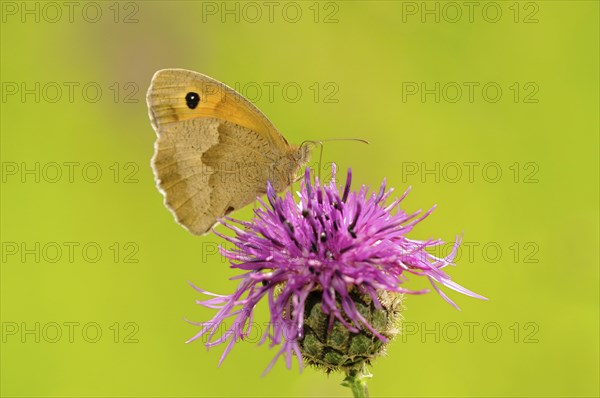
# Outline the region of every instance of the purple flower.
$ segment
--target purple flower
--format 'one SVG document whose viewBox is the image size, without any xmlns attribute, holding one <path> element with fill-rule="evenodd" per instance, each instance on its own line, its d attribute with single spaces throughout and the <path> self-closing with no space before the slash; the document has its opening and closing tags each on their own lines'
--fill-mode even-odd
<svg viewBox="0 0 600 398">
<path fill-rule="evenodd" d="M 269 340 L 271 347 L 281 345 L 279 351 L 265 372 L 271 368 L 282 353 L 289 369 L 294 354 L 302 367 L 302 356 L 300 342 L 304 336 L 307 299 L 312 292 L 319 292 L 321 311 L 328 316 L 330 330 L 335 322 L 340 322 L 350 333 L 359 333 L 362 329 L 384 342 L 388 339 L 374 327 L 357 308 L 355 291 L 380 308 L 380 291 L 421 295 L 429 290 L 412 291 L 399 286 L 410 274 L 427 277 L 437 292 L 447 301 L 458 309 L 455 303 L 439 289 L 438 284 L 479 299 L 486 298 L 464 288 L 452 281 L 442 268 L 451 264 L 461 240 L 457 237 L 451 253 L 446 258 L 438 258 L 425 249 L 445 244 L 439 238 L 423 241 L 410 239 L 406 236 L 414 226 L 431 214 L 435 206 L 420 216 L 420 210 L 412 214 L 405 213 L 399 205 L 409 191 L 388 205 L 384 205 L 392 190 L 386 192 L 385 179 L 378 193 L 369 193 L 365 185 L 357 192 L 350 190 L 352 174 L 349 169 L 346 183 L 341 194 L 336 183 L 334 165 L 332 181 L 327 185 L 322 185 L 316 176 L 313 184 L 308 167 L 299 194 L 300 200 L 297 204 L 289 192 L 279 198 L 270 183 L 267 189 L 268 204 L 260 200 L 262 207 L 256 210 L 253 222 L 244 222 L 227 219 L 222 223 L 235 232 L 234 238 L 218 234 L 236 247 L 232 250 L 221 249 L 221 253 L 231 261 L 232 266 L 247 272 L 237 277 L 241 281 L 235 293 L 225 296 L 216 295 L 195 287 L 199 292 L 213 297 L 197 303 L 205 307 L 219 309 L 211 322 L 197 324 L 203 327 L 189 342 L 205 336 L 205 345 L 209 347 L 228 342 L 219 363 L 223 361 L 235 343 L 247 337 L 251 333 L 254 308 L 263 298 L 269 302 L 270 322 L 259 343 Z M 228 318 L 232 318 L 229 329 L 217 337 L 217 333 Z"/>
</svg>

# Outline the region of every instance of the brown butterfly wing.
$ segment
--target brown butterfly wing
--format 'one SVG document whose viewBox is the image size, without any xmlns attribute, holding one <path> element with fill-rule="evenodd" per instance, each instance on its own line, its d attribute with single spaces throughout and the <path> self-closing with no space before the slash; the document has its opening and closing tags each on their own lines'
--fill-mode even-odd
<svg viewBox="0 0 600 398">
<path fill-rule="evenodd" d="M 170 69 L 157 72 L 154 77 L 147 96 L 150 118 L 157 135 L 152 163 L 157 185 L 164 196 L 166 205 L 174 215 L 177 221 L 194 234 L 203 234 L 209 231 L 219 218 L 250 203 L 259 195 L 263 194 L 269 179 L 279 192 L 292 183 L 295 174 L 301 163 L 305 161 L 306 154 L 288 143 L 263 114 L 247 100 L 227 86 L 206 76 L 190 71 Z M 189 100 L 188 93 L 199 95 L 199 100 L 195 107 L 190 107 Z"/>
</svg>

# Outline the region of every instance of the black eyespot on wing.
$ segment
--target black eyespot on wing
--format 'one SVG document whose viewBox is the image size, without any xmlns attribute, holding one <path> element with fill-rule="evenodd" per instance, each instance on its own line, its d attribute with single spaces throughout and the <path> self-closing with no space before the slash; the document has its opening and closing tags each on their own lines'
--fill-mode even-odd
<svg viewBox="0 0 600 398">
<path fill-rule="evenodd" d="M 195 109 L 199 103 L 200 101 L 200 97 L 198 93 L 192 92 L 188 92 L 185 98 L 187 106 L 191 109 Z"/>
</svg>

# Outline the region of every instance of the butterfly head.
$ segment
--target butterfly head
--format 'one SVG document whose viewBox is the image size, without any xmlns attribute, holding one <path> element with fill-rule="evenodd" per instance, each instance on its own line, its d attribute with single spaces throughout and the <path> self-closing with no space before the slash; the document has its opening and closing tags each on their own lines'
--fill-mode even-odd
<svg viewBox="0 0 600 398">
<path fill-rule="evenodd" d="M 301 167 L 309 162 L 312 148 L 308 145 L 300 145 L 295 153 L 295 159 L 297 164 Z"/>
</svg>

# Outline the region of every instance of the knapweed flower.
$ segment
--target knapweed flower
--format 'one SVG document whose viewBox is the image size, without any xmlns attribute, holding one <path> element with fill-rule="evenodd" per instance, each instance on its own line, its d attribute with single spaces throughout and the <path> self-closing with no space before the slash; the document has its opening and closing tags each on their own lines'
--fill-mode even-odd
<svg viewBox="0 0 600 398">
<path fill-rule="evenodd" d="M 406 237 L 413 227 L 431 214 L 435 207 L 424 213 L 407 214 L 399 206 L 409 190 L 390 204 L 385 204 L 392 190 L 386 191 L 385 179 L 378 193 L 370 193 L 364 185 L 358 192 L 351 190 L 351 170 L 341 193 L 337 186 L 334 165 L 332 181 L 323 185 L 316 176 L 313 183 L 308 167 L 301 185 L 298 204 L 289 192 L 279 198 L 271 185 L 267 187 L 268 204 L 261 200 L 252 222 L 236 221 L 230 218 L 221 222 L 235 233 L 233 237 L 218 234 L 235 246 L 232 250 L 221 249 L 222 254 L 231 261 L 232 267 L 245 271 L 235 292 L 225 296 L 216 295 L 195 287 L 199 292 L 213 297 L 197 304 L 219 310 L 211 322 L 197 324 L 203 327 L 190 341 L 204 337 L 207 348 L 227 342 L 220 364 L 236 342 L 243 340 L 252 332 L 254 309 L 262 299 L 268 301 L 270 320 L 260 342 L 269 341 L 271 346 L 281 346 L 265 373 L 271 368 L 279 356 L 284 355 L 289 369 L 295 355 L 302 368 L 303 359 L 310 364 L 321 366 L 327 371 L 356 369 L 384 351 L 384 346 L 398 331 L 402 294 L 422 294 L 429 290 L 411 291 L 400 286 L 408 275 L 426 277 L 445 300 L 456 306 L 439 288 L 438 284 L 472 297 L 486 299 L 456 284 L 442 269 L 451 264 L 461 240 L 457 238 L 450 254 L 444 258 L 435 257 L 428 249 L 445 244 L 440 239 L 414 240 Z M 224 333 L 217 333 L 227 322 L 228 328 Z"/>
</svg>

